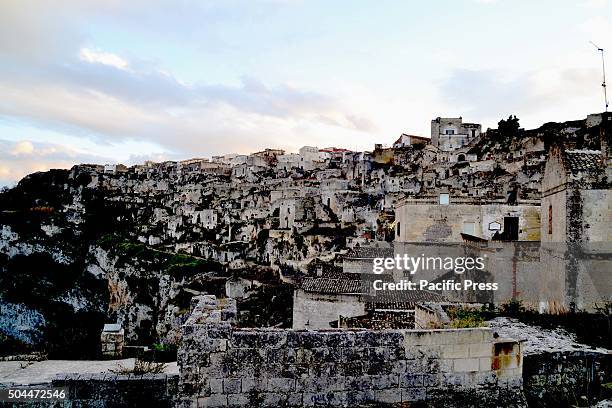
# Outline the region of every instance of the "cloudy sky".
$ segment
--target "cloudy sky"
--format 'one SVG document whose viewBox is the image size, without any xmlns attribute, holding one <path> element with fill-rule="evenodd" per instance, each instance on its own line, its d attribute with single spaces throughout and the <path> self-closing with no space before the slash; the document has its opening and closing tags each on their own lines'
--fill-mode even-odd
<svg viewBox="0 0 612 408">
<path fill-rule="evenodd" d="M 231 152 L 248 153 L 268 146 L 296 150 L 303 145 L 336 146 L 370 150 L 376 142 L 389 144 L 402 132 L 429 136 L 429 121 L 436 116 L 460 116 L 493 128 L 501 117 L 516 113 L 524 127 L 535 127 L 545 122 L 584 118 L 587 113 L 603 111 L 600 58 L 588 40 L 612 51 L 612 5 L 606 0 L 529 1 L 477 0 L 422 1 L 298 0 L 159 0 L 1 0 L 0 5 L 0 185 L 10 185 L 27 173 L 86 162 L 134 164 L 142 161 L 202 157 Z"/>
</svg>

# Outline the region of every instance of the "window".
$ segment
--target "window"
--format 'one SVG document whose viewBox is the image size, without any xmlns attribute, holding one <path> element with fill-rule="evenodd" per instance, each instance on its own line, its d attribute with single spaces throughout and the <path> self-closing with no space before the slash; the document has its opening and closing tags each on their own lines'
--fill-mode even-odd
<svg viewBox="0 0 612 408">
<path fill-rule="evenodd" d="M 552 224 L 553 216 L 552 205 L 549 205 L 548 212 L 548 234 L 551 235 L 552 233 Z"/>
<path fill-rule="evenodd" d="M 453 129 L 446 129 L 445 132 L 446 135 L 454 135 L 455 133 Z"/>
<path fill-rule="evenodd" d="M 466 234 L 474 236 L 476 235 L 475 232 L 475 223 L 473 222 L 464 222 L 463 225 L 463 233 Z"/>
<path fill-rule="evenodd" d="M 439 196 L 439 204 L 442 205 L 448 205 L 449 203 L 449 194 L 447 193 L 441 193 Z"/>
<path fill-rule="evenodd" d="M 397 222 L 396 229 L 396 234 L 399 238 L 401 230 L 400 229 L 400 222 Z"/>
</svg>

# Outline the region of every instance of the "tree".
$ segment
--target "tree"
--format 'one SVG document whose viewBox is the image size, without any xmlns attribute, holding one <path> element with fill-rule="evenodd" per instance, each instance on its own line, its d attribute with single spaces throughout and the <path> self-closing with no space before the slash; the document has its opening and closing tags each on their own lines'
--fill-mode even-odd
<svg viewBox="0 0 612 408">
<path fill-rule="evenodd" d="M 520 129 L 519 119 L 515 115 L 511 115 L 505 120 L 503 119 L 498 122 L 498 131 L 501 138 L 505 140 L 509 140 L 519 135 Z"/>
</svg>

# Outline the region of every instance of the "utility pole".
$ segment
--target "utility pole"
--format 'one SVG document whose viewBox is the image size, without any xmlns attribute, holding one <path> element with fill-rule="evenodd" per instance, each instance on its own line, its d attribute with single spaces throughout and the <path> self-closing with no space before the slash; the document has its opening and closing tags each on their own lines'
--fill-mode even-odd
<svg viewBox="0 0 612 408">
<path fill-rule="evenodd" d="M 609 105 L 607 97 L 606 79 L 605 76 L 605 66 L 604 49 L 599 47 L 594 43 L 592 41 L 588 41 L 597 49 L 597 51 L 601 52 L 602 66 L 602 71 L 603 79 L 602 84 L 604 95 L 605 108 L 605 112 L 608 112 L 608 107 Z"/>
</svg>

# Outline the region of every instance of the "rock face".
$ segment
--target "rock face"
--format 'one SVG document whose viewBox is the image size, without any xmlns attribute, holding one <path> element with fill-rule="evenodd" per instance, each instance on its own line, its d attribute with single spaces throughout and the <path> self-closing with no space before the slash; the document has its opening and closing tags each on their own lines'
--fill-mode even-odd
<svg viewBox="0 0 612 408">
<path fill-rule="evenodd" d="M 207 284 L 204 274 L 221 270 L 218 263 L 162 250 L 151 250 L 128 233 L 136 230 L 136 221 L 131 218 L 132 210 L 128 204 L 115 204 L 101 189 L 88 187 L 92 176 L 76 170 L 39 173 L 27 177 L 16 188 L 0 194 L 0 326 L 3 353 L 10 353 L 33 349 L 44 349 L 52 357 L 95 357 L 100 349 L 100 333 L 104 324 L 117 321 L 124 326 L 127 344 L 150 344 L 154 342 L 176 344 L 180 333 L 181 317 L 187 309 L 190 296 L 202 289 L 218 294 L 222 289 L 222 283 L 217 283 L 218 289 Z"/>
</svg>

